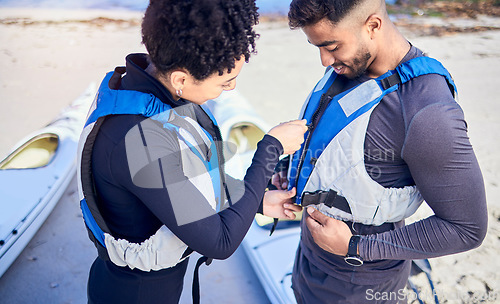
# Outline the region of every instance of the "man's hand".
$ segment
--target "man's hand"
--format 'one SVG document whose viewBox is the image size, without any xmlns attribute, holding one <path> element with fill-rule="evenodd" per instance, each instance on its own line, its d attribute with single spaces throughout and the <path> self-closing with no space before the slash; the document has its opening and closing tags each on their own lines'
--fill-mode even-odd
<svg viewBox="0 0 500 304">
<path fill-rule="evenodd" d="M 344 222 L 334 219 L 323 214 L 314 208 L 312 207 L 308 207 L 306 212 L 310 215 L 306 217 L 306 223 L 316 244 L 324 250 L 337 255 L 344 256 L 347 254 L 349 241 L 352 235 L 352 234 L 348 226 Z"/>
<path fill-rule="evenodd" d="M 286 171 L 282 171 L 274 174 L 272 177 L 271 183 L 276 187 L 280 190 L 286 190 L 288 186 L 287 173 Z"/>
<path fill-rule="evenodd" d="M 296 218 L 295 212 L 300 212 L 303 208 L 293 203 L 291 199 L 295 196 L 296 192 L 295 187 L 289 191 L 283 190 L 277 190 L 267 191 L 264 196 L 263 207 L 263 214 L 270 217 L 282 219 L 287 219 L 292 220 Z"/>
</svg>

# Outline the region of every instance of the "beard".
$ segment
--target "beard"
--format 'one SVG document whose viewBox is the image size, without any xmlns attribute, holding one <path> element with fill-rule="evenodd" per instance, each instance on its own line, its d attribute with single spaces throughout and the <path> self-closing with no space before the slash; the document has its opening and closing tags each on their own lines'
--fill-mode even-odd
<svg viewBox="0 0 500 304">
<path fill-rule="evenodd" d="M 338 64 L 340 66 L 344 66 L 350 70 L 349 74 L 348 72 L 343 75 L 349 79 L 354 79 L 364 74 L 367 70 L 369 65 L 368 63 L 372 56 L 370 52 L 368 51 L 366 47 L 362 47 L 356 54 L 356 55 L 352 61 L 352 65 L 348 65 L 342 62 Z M 335 66 L 337 66 L 337 65 L 336 63 Z"/>
<path fill-rule="evenodd" d="M 371 52 L 365 51 L 365 52 L 358 55 L 353 61 L 353 66 L 349 68 L 351 68 L 352 73 L 349 78 L 353 79 L 358 77 L 364 74 L 366 71 L 368 67 L 368 62 L 371 58 L 372 57 L 370 53 Z"/>
</svg>

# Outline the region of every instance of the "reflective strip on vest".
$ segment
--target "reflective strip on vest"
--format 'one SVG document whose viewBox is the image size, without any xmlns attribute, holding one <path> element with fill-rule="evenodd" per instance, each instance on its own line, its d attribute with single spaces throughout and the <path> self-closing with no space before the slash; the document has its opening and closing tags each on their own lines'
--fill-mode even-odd
<svg viewBox="0 0 500 304">
<path fill-rule="evenodd" d="M 304 146 L 293 155 L 290 162 L 290 169 L 288 173 L 289 188 L 297 187 L 297 203 L 301 204 L 301 197 L 305 192 L 326 191 L 333 190 L 346 199 L 351 210 L 351 214 L 333 207 L 329 207 L 322 203 L 317 208 L 326 215 L 336 218 L 371 225 L 380 225 L 386 222 L 396 222 L 408 217 L 415 212 L 423 200 L 415 185 L 402 188 L 385 188 L 372 179 L 366 171 L 364 160 L 364 142 L 371 113 L 384 96 L 398 89 L 400 85 L 416 77 L 427 74 L 439 74 L 446 78 L 449 85 L 456 91 L 451 76 L 437 60 L 426 57 L 418 57 L 402 64 L 395 69 L 375 79 L 371 79 L 333 97 L 323 114 L 311 136 L 309 145 L 303 154 Z M 337 75 L 330 69 L 314 89 L 303 108 L 301 116 L 311 123 L 312 117 L 319 105 L 321 96 L 327 92 Z M 396 73 L 400 75 L 401 83 L 384 88 L 383 80 Z M 301 168 L 298 168 L 301 157 L 304 157 Z M 310 135 L 306 131 L 305 138 Z"/>
</svg>

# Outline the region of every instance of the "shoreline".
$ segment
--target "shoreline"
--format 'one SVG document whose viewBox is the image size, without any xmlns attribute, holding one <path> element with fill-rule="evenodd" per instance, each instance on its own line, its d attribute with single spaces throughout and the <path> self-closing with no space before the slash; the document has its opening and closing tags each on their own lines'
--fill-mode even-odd
<svg viewBox="0 0 500 304">
<path fill-rule="evenodd" d="M 116 10 L 92 9 L 57 9 L 35 8 L 0 8 L 0 24 L 5 25 L 20 25 L 24 26 L 37 25 L 48 25 L 70 23 L 79 23 L 90 24 L 98 26 L 103 26 L 107 24 L 115 24 L 133 26 L 140 26 L 143 14 L 141 11 L 134 11 L 122 9 Z M 463 15 L 439 17 L 406 13 L 395 12 L 391 15 L 391 19 L 399 28 L 418 36 L 440 36 L 460 33 L 490 31 L 491 30 L 500 30 L 500 17 L 479 12 L 472 17 L 468 17 Z M 268 13 L 260 15 L 260 23 L 287 23 L 287 19 L 286 15 L 277 13 Z"/>
</svg>

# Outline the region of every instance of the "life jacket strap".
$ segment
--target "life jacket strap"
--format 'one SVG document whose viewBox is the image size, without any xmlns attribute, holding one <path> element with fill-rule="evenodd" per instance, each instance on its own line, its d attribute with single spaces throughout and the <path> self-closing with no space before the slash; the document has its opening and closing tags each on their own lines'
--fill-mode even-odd
<svg viewBox="0 0 500 304">
<path fill-rule="evenodd" d="M 107 251 L 106 247 L 102 246 L 99 242 L 95 242 L 95 245 L 97 249 L 98 255 L 99 258 L 104 261 L 111 261 Z"/>
<path fill-rule="evenodd" d="M 192 288 L 192 292 L 193 304 L 199 304 L 200 302 L 200 293 L 199 274 L 199 269 L 200 267 L 204 262 L 208 267 L 214 259 L 203 256 L 198 259 L 194 271 Z"/>
<path fill-rule="evenodd" d="M 273 221 L 273 226 L 271 227 L 269 236 L 271 236 L 276 229 L 277 227 L 277 223 L 278 225 L 279 220 L 278 218 L 274 218 Z"/>
<path fill-rule="evenodd" d="M 330 208 L 334 207 L 347 213 L 352 214 L 350 207 L 347 201 L 344 197 L 339 195 L 336 191 L 331 189 L 328 191 L 319 190 L 314 192 L 304 192 L 301 198 L 301 205 L 304 207 L 310 205 L 315 205 L 324 204 Z"/>
<path fill-rule="evenodd" d="M 398 84 L 402 82 L 400 77 L 399 73 L 395 73 L 385 78 L 381 79 L 381 84 L 384 90 L 386 90 L 392 87 L 393 86 Z"/>
</svg>

